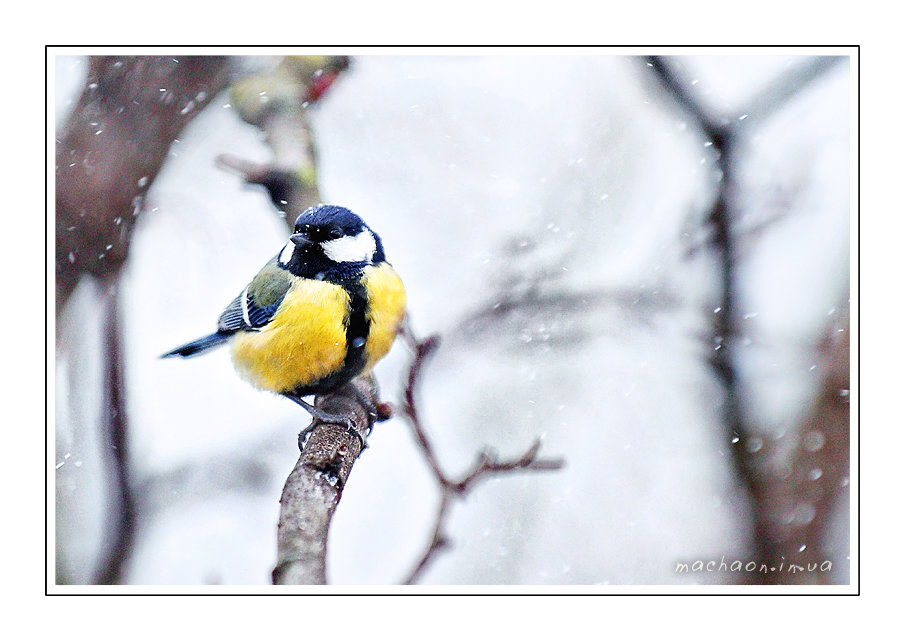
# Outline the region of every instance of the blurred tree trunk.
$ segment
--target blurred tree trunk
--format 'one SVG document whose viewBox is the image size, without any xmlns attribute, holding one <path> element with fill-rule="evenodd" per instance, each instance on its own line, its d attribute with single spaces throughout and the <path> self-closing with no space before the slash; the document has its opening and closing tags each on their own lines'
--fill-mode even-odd
<svg viewBox="0 0 900 641">
<path fill-rule="evenodd" d="M 107 303 L 98 313 L 105 314 L 105 339 L 100 360 L 105 371 L 101 425 L 84 428 L 101 430 L 112 457 L 110 464 L 115 486 L 113 507 L 107 517 L 107 533 L 94 570 L 95 583 L 118 583 L 134 537 L 135 521 L 134 497 L 129 476 L 127 404 L 119 307 L 118 275 L 125 262 L 142 200 L 182 130 L 228 83 L 231 65 L 225 57 L 104 57 L 91 57 L 85 88 L 64 130 L 56 138 L 56 313 L 57 319 L 83 274 L 95 277 L 102 285 Z M 76 390 L 83 383 L 77 377 L 72 383 Z M 68 576 L 57 576 L 58 582 L 67 582 Z M 58 549 L 66 543 L 58 539 Z"/>
<path fill-rule="evenodd" d="M 56 309 L 58 315 L 82 274 L 91 274 L 101 279 L 118 272 L 126 258 L 135 222 L 144 195 L 162 166 L 171 146 L 188 123 L 228 83 L 231 65 L 226 57 L 104 57 L 91 57 L 85 88 L 64 130 L 56 138 Z"/>
<path fill-rule="evenodd" d="M 823 568 L 823 562 L 830 561 L 825 547 L 828 529 L 834 516 L 835 507 L 844 488 L 850 462 L 850 351 L 849 310 L 827 331 L 820 344 L 819 364 L 824 371 L 817 395 L 809 411 L 799 422 L 796 429 L 787 438 L 775 439 L 755 435 L 756 443 L 745 456 L 749 489 L 755 508 L 753 516 L 757 558 L 769 567 L 785 568 L 780 572 L 759 576 L 762 582 L 772 584 L 826 584 L 832 582 L 832 570 Z"/>
</svg>

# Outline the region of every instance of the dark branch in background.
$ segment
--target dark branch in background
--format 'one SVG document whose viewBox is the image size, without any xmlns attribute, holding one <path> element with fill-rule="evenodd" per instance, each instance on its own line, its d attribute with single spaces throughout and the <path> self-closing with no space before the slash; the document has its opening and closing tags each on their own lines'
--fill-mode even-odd
<svg viewBox="0 0 900 641">
<path fill-rule="evenodd" d="M 748 111 L 754 118 L 747 124 L 737 117 L 721 117 L 713 115 L 690 90 L 690 85 L 679 78 L 667 59 L 651 55 L 648 62 L 670 94 L 693 119 L 719 153 L 718 163 L 722 176 L 715 203 L 709 217 L 714 233 L 713 242 L 720 252 L 721 274 L 720 312 L 713 316 L 713 332 L 721 347 L 714 352 L 712 363 L 723 382 L 725 393 L 725 416 L 727 426 L 733 438 L 740 438 L 746 431 L 742 422 L 732 349 L 737 330 L 735 298 L 738 294 L 735 279 L 736 236 L 735 232 L 738 190 L 735 161 L 736 157 L 735 147 L 750 126 L 761 124 L 764 118 L 786 102 L 798 91 L 837 63 L 841 58 L 819 58 L 807 66 L 786 75 L 775 82 L 750 103 L 757 111 Z"/>
<path fill-rule="evenodd" d="M 494 454 L 485 450 L 481 452 L 468 473 L 458 480 L 452 480 L 441 468 L 429 439 L 423 427 L 415 400 L 415 395 L 423 367 L 429 356 L 433 354 L 439 343 L 438 336 L 430 336 L 420 343 L 415 339 L 406 323 L 403 333 L 414 353 L 405 390 L 405 405 L 403 410 L 410 422 L 419 446 L 436 482 L 440 486 L 441 496 L 430 542 L 418 562 L 404 583 L 409 584 L 415 583 L 438 553 L 449 546 L 449 541 L 445 533 L 445 527 L 450 507 L 453 502 L 464 497 L 478 481 L 500 474 L 517 471 L 559 470 L 564 464 L 561 459 L 538 459 L 539 439 L 518 459 L 498 460 Z"/>
<path fill-rule="evenodd" d="M 715 203 L 708 217 L 714 231 L 712 240 L 720 255 L 721 273 L 719 309 L 712 321 L 714 335 L 719 346 L 712 354 L 712 363 L 722 381 L 724 396 L 723 420 L 734 444 L 733 453 L 737 468 L 748 487 L 754 504 L 755 542 L 759 558 L 768 564 L 778 566 L 783 560 L 804 559 L 822 560 L 821 544 L 836 489 L 835 478 L 842 477 L 848 465 L 849 415 L 817 409 L 809 420 L 831 419 L 827 440 L 814 450 L 797 446 L 786 452 L 781 448 L 776 456 L 768 454 L 774 447 L 753 434 L 746 423 L 749 414 L 742 405 L 741 385 L 736 375 L 734 344 L 739 333 L 737 301 L 739 293 L 735 276 L 736 226 L 739 187 L 736 172 L 737 150 L 750 128 L 760 124 L 793 96 L 843 59 L 839 57 L 819 58 L 782 76 L 750 102 L 745 112 L 752 117 L 746 121 L 736 116 L 721 117 L 712 113 L 691 90 L 691 85 L 680 78 L 668 58 L 648 57 L 648 64 L 680 107 L 691 116 L 719 154 L 718 164 L 722 174 Z M 807 484 L 793 477 L 805 470 L 812 475 L 820 488 L 831 482 L 826 501 L 807 502 Z M 811 573 L 806 574 L 763 574 L 768 581 L 824 581 L 829 577 Z M 837 378 L 849 379 L 849 362 L 847 358 L 843 375 L 826 377 L 822 384 L 821 399 L 832 399 L 839 391 L 833 387 Z M 788 474 L 779 480 L 773 470 L 777 460 L 782 462 L 788 458 Z M 806 454 L 815 451 L 819 466 L 810 469 Z M 766 449 L 766 456 L 758 456 L 757 444 Z M 811 434 L 808 423 L 802 426 L 801 433 Z M 801 539 L 805 542 L 792 548 L 792 544 Z M 784 526 L 793 532 L 785 535 Z M 798 557 L 797 551 L 807 553 Z"/>
<path fill-rule="evenodd" d="M 308 107 L 323 96 L 338 77 L 349 65 L 349 58 L 342 56 L 298 56 L 285 58 L 274 70 L 240 79 L 231 86 L 231 98 L 241 118 L 257 127 L 266 134 L 266 140 L 273 153 L 273 162 L 264 164 L 254 163 L 225 154 L 217 159 L 220 165 L 237 171 L 247 183 L 261 185 L 267 189 L 270 199 L 278 210 L 284 212 L 287 224 L 291 228 L 297 216 L 308 207 L 320 203 L 320 197 L 316 173 L 316 151 L 309 121 Z"/>
<path fill-rule="evenodd" d="M 120 295 L 116 278 L 104 290 L 106 320 L 105 329 L 105 347 L 107 356 L 105 378 L 105 434 L 107 446 L 112 458 L 113 476 L 116 484 L 110 489 L 116 495 L 112 498 L 117 506 L 113 511 L 117 518 L 106 533 L 107 540 L 104 546 L 104 558 L 100 561 L 95 577 L 95 584 L 116 584 L 121 582 L 123 568 L 135 539 L 136 511 L 135 496 L 130 482 L 127 430 L 127 404 L 124 376 L 121 323 Z"/>
<path fill-rule="evenodd" d="M 91 57 L 85 89 L 56 145 L 56 307 L 58 315 L 82 274 L 91 274 L 100 279 L 118 272 L 126 259 L 136 218 L 140 211 L 142 199 L 152 183 L 181 131 L 227 84 L 230 72 L 229 59 L 222 57 L 110 57 Z"/>
<path fill-rule="evenodd" d="M 708 218 L 714 229 L 714 242 L 720 252 L 721 276 L 720 311 L 713 316 L 713 332 L 720 347 L 713 354 L 712 363 L 723 383 L 724 391 L 724 416 L 727 428 L 733 438 L 739 439 L 744 430 L 741 421 L 738 392 L 732 353 L 733 338 L 736 334 L 735 319 L 734 239 L 732 221 L 735 217 L 734 210 L 736 190 L 734 168 L 733 144 L 736 134 L 735 125 L 726 120 L 722 125 L 718 119 L 714 119 L 689 91 L 686 84 L 678 79 L 666 59 L 650 56 L 649 63 L 671 95 L 696 121 L 697 126 L 703 131 L 720 155 L 719 162 L 722 178 L 715 203 Z"/>
</svg>

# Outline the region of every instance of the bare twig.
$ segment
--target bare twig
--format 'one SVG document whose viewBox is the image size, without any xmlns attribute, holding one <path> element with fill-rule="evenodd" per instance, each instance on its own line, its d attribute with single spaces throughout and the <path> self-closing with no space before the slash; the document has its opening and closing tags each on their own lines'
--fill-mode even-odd
<svg viewBox="0 0 900 641">
<path fill-rule="evenodd" d="M 402 333 L 409 341 L 414 351 L 414 357 L 411 365 L 405 390 L 405 402 L 404 411 L 408 417 L 413 428 L 417 441 L 432 472 L 441 485 L 446 485 L 448 481 L 440 467 L 429 440 L 422 427 L 419 417 L 414 395 L 422 368 L 428 357 L 435 351 L 439 344 L 439 337 L 432 335 L 420 343 L 413 338 L 406 322 Z"/>
<path fill-rule="evenodd" d="M 377 387 L 373 377 L 359 377 L 328 397 L 318 397 L 315 405 L 328 413 L 350 419 L 360 432 L 361 439 L 345 425 L 321 422 L 314 420 L 300 456 L 283 489 L 277 539 L 277 563 L 273 573 L 273 584 L 325 584 L 327 539 L 333 514 L 338 504 L 352 467 L 365 445 L 364 440 L 375 420 L 385 417 L 370 415 L 366 403 L 377 405 Z"/>
<path fill-rule="evenodd" d="M 537 459 L 541 442 L 538 438 L 527 451 L 516 459 L 500 460 L 491 452 L 484 450 L 479 454 L 470 471 L 458 480 L 451 480 L 441 467 L 437 459 L 432 445 L 424 429 L 415 401 L 415 392 L 419 383 L 422 369 L 428 357 L 434 353 L 439 343 L 438 336 L 431 336 L 420 342 L 415 339 L 406 321 L 401 331 L 414 352 L 405 390 L 405 404 L 403 411 L 409 420 L 423 455 L 441 491 L 441 496 L 431 538 L 424 552 L 404 583 L 408 585 L 415 583 L 439 552 L 447 548 L 450 543 L 444 531 L 450 508 L 455 500 L 463 498 L 478 481 L 500 474 L 517 471 L 559 470 L 564 464 L 562 459 Z"/>
</svg>

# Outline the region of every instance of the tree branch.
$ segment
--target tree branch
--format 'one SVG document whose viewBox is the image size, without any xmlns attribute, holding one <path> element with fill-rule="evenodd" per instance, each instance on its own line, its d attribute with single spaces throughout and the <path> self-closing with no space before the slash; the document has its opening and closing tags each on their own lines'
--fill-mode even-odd
<svg viewBox="0 0 900 641">
<path fill-rule="evenodd" d="M 219 166 L 235 171 L 248 183 L 265 187 L 272 202 L 283 215 L 290 229 L 297 215 L 320 200 L 316 174 L 316 153 L 307 107 L 320 98 L 350 62 L 343 56 L 296 56 L 285 58 L 273 69 L 236 80 L 231 87 L 231 100 L 241 118 L 263 131 L 274 158 L 270 163 L 255 163 L 226 153 L 216 158 Z M 283 489 L 277 539 L 277 562 L 272 574 L 274 584 L 325 584 L 327 539 L 332 517 L 352 467 L 365 444 L 344 425 L 312 421 L 300 456 Z M 374 420 L 384 420 L 390 416 L 390 405 L 379 402 L 377 386 L 373 377 L 359 377 L 336 392 L 316 399 L 316 405 L 328 413 L 350 420 L 364 434 L 368 433 Z M 377 415 L 371 416 L 367 407 L 375 407 Z"/>
<path fill-rule="evenodd" d="M 439 343 L 438 336 L 431 336 L 420 342 L 414 338 L 408 323 L 404 322 L 402 333 L 413 350 L 414 356 L 410 369 L 404 394 L 405 404 L 403 411 L 409 421 L 421 451 L 441 491 L 441 496 L 431 538 L 419 560 L 404 582 L 408 585 L 417 582 L 424 571 L 439 553 L 450 545 L 445 529 L 450 507 L 457 500 L 462 498 L 480 481 L 489 477 L 516 471 L 540 471 L 561 469 L 565 462 L 561 459 L 537 459 L 541 442 L 538 438 L 527 451 L 516 459 L 500 460 L 491 452 L 484 450 L 479 454 L 470 471 L 458 480 L 452 480 L 442 469 L 435 454 L 434 449 L 423 427 L 415 400 L 415 392 L 421 378 L 422 369 L 426 361 L 435 351 Z"/>
<path fill-rule="evenodd" d="M 332 395 L 316 398 L 316 406 L 328 413 L 351 419 L 362 435 L 361 439 L 344 425 L 313 420 L 310 432 L 297 463 L 287 479 L 282 494 L 277 539 L 277 562 L 272 574 L 274 584 L 327 584 L 326 563 L 327 540 L 333 514 L 338 504 L 354 463 L 365 446 L 364 440 L 376 420 L 386 418 L 383 414 L 372 416 L 364 404 L 373 404 L 381 410 L 384 404 L 378 404 L 378 392 L 374 377 L 357 377 Z"/>
<path fill-rule="evenodd" d="M 116 506 L 111 517 L 112 525 L 105 533 L 107 539 L 103 557 L 95 573 L 95 584 L 121 584 L 123 569 L 130 553 L 135 536 L 137 512 L 129 465 L 127 404 L 125 382 L 124 352 L 122 345 L 120 298 L 118 275 L 112 275 L 104 291 L 106 320 L 105 333 L 105 367 L 104 394 L 105 415 L 103 436 L 112 461 L 114 485 L 110 488 Z"/>
</svg>

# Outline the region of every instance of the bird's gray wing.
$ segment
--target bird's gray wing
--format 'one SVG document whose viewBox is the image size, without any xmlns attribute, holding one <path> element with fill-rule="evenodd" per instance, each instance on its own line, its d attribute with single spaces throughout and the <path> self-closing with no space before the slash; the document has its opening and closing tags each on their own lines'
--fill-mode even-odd
<svg viewBox="0 0 900 641">
<path fill-rule="evenodd" d="M 251 282 L 223 311 L 218 320 L 218 331 L 224 333 L 232 333 L 240 330 L 249 331 L 259 330 L 270 322 L 291 286 L 294 277 L 288 271 L 278 266 L 277 260 L 273 258 L 257 275 Z"/>
</svg>

